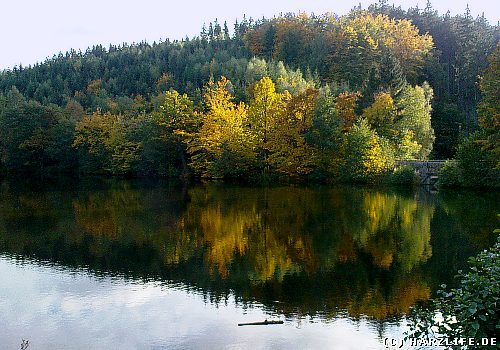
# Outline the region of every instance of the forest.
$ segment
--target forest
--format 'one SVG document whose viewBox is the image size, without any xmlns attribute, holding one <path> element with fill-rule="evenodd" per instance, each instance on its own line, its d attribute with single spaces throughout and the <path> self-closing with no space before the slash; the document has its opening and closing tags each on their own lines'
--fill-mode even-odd
<svg viewBox="0 0 500 350">
<path fill-rule="evenodd" d="M 74 50 L 56 55 L 42 63 L 0 71 L 0 174 L 25 172 L 38 175 L 85 174 L 140 176 L 195 177 L 219 179 L 254 179 L 327 182 L 346 181 L 373 182 L 406 169 L 395 169 L 396 159 L 449 159 L 441 176 L 443 185 L 500 187 L 500 66 L 499 26 L 490 25 L 483 15 L 473 19 L 468 8 L 463 15 L 438 14 L 429 1 L 425 9 L 413 8 L 404 10 L 382 0 L 366 9 L 355 7 L 347 15 L 292 13 L 256 20 L 243 16 L 230 31 L 226 23 L 213 22 L 203 26 L 199 36 L 178 41 L 146 42 L 105 47 L 97 45 L 83 52 Z"/>
</svg>

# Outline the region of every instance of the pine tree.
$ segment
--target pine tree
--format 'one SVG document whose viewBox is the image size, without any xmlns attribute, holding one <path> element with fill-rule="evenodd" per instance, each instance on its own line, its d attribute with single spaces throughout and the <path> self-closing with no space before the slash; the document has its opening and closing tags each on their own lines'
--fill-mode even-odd
<svg viewBox="0 0 500 350">
<path fill-rule="evenodd" d="M 223 39 L 225 40 L 229 40 L 230 38 L 229 32 L 227 24 L 227 21 L 224 21 L 223 30 Z"/>
<path fill-rule="evenodd" d="M 208 35 L 209 40 L 211 43 L 214 39 L 214 29 L 211 21 L 209 24 Z"/>
<path fill-rule="evenodd" d="M 202 29 L 202 30 L 200 34 L 201 39 L 204 41 L 208 41 L 208 35 L 205 23 L 204 22 Z"/>
<path fill-rule="evenodd" d="M 380 66 L 380 80 L 379 91 L 384 91 L 388 92 L 393 96 L 397 97 L 406 86 L 407 82 L 405 75 L 401 67 L 398 59 L 394 56 L 390 50 L 384 49 L 382 55 Z"/>
</svg>

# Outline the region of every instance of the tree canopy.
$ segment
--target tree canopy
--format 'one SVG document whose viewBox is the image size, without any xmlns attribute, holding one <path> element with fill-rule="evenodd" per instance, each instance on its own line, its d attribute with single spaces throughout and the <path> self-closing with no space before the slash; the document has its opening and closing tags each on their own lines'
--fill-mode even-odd
<svg viewBox="0 0 500 350">
<path fill-rule="evenodd" d="M 354 167 L 351 143 L 366 140 L 370 152 L 384 158 L 380 171 L 388 171 L 396 159 L 451 158 L 461 141 L 479 128 L 485 132 L 478 139 L 483 150 L 490 149 L 498 154 L 496 85 L 499 30 L 482 17 L 439 15 L 429 4 L 423 11 L 415 7 L 406 11 L 380 1 L 364 10 L 357 7 L 345 16 L 290 14 L 255 21 L 245 17 L 235 24 L 233 32 L 216 21 L 203 28 L 199 36 L 182 40 L 105 47 L 98 45 L 83 52 L 73 50 L 28 67 L 18 67 L 0 72 L 0 169 L 11 171 L 59 172 L 77 169 L 82 172 L 118 174 L 150 174 L 174 176 L 191 173 L 211 177 L 247 177 L 258 174 L 292 178 L 357 176 L 341 173 Z"/>
</svg>

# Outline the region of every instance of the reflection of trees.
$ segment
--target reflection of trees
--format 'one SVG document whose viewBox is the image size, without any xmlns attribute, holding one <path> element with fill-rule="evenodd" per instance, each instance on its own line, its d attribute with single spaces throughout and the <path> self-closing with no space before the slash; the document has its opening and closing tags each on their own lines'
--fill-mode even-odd
<svg viewBox="0 0 500 350">
<path fill-rule="evenodd" d="M 191 200 L 183 217 L 187 229 L 192 232 L 196 231 L 202 236 L 207 247 L 206 259 L 211 271 L 218 271 L 222 277 L 228 277 L 231 266 L 236 255 L 245 256 L 246 262 L 250 268 L 247 277 L 256 281 L 264 281 L 271 278 L 281 279 L 286 272 L 295 271 L 297 263 L 302 262 L 306 267 L 310 260 L 307 256 L 312 250 L 307 248 L 307 235 L 301 235 L 302 221 L 301 210 L 292 209 L 300 203 L 294 202 L 298 199 L 303 199 L 303 190 L 298 190 L 295 196 L 282 197 L 285 193 L 280 189 L 274 190 L 242 188 L 228 188 L 211 186 L 207 188 L 203 187 L 194 188 L 189 192 Z M 281 202 L 276 200 L 282 198 Z"/>
<path fill-rule="evenodd" d="M 492 232 L 498 227 L 498 219 L 496 214 L 500 213 L 500 193 L 495 191 L 491 192 L 478 192 L 464 190 L 452 192 L 444 191 L 440 192 L 440 200 L 442 207 L 446 213 L 454 218 L 458 224 L 455 230 L 459 230 L 480 244 L 483 249 L 491 246 L 495 243 L 496 237 Z"/>
<path fill-rule="evenodd" d="M 380 319 L 405 312 L 416 300 L 429 298 L 430 290 L 420 266 L 431 256 L 430 237 L 430 224 L 434 211 L 434 206 L 418 199 L 390 192 L 351 188 L 303 188 L 299 187 L 251 188 L 216 185 L 195 186 L 185 192 L 175 187 L 163 186 L 137 186 L 129 182 L 118 182 L 95 190 L 24 192 L 3 190 L 0 202 L 0 249 L 8 252 L 35 256 L 72 265 L 84 265 L 106 273 L 118 271 L 137 277 L 179 280 L 215 294 L 231 291 L 244 300 L 255 299 L 265 303 L 269 300 L 281 301 L 272 307 L 283 313 L 323 313 L 332 317 L 340 310 L 347 310 L 352 316 L 369 315 Z"/>
<path fill-rule="evenodd" d="M 384 319 L 391 316 L 409 312 L 410 307 L 420 300 L 426 300 L 430 298 L 431 290 L 425 283 L 422 283 L 422 276 L 417 274 L 411 274 L 401 279 L 396 280 L 394 284 L 390 286 L 390 292 L 387 294 L 383 293 L 385 287 L 376 285 L 367 289 L 364 295 L 357 298 L 353 298 L 347 302 L 347 309 L 350 315 L 354 317 L 358 317 L 363 315 L 367 315 L 379 319 Z"/>
<path fill-rule="evenodd" d="M 183 231 L 183 220 L 178 217 L 183 210 L 185 198 L 181 190 L 174 188 L 163 187 L 155 188 L 131 188 L 127 182 L 120 182 L 118 186 L 102 191 L 93 191 L 73 199 L 76 226 L 81 230 L 95 238 L 95 246 L 104 254 L 108 254 L 113 245 L 133 247 L 137 253 L 150 251 L 147 258 L 156 257 L 160 258 L 163 264 L 176 264 L 190 258 L 203 243 L 202 237 Z"/>
<path fill-rule="evenodd" d="M 430 280 L 433 290 L 443 283 L 452 287 L 457 286 L 458 281 L 453 277 L 458 270 L 467 268 L 468 257 L 476 255 L 479 251 L 489 248 L 494 244 L 497 235 L 493 233 L 499 222 L 496 214 L 500 212 L 500 192 L 494 192 L 458 190 L 448 191 L 442 190 L 434 197 L 437 204 L 432 227 L 433 236 L 432 241 L 433 252 L 440 252 L 433 255 L 426 265 L 433 273 Z"/>
<path fill-rule="evenodd" d="M 297 298 L 304 307 L 310 300 L 335 300 L 331 308 L 344 307 L 353 315 L 367 314 L 379 318 L 404 312 L 419 299 L 427 299 L 431 291 L 421 276 L 416 277 L 414 270 L 431 256 L 430 237 L 430 224 L 434 210 L 431 205 L 419 203 L 414 199 L 390 193 L 364 190 L 344 189 L 273 188 L 269 189 L 239 188 L 207 186 L 194 188 L 189 191 L 191 200 L 183 216 L 190 231 L 198 230 L 208 248 L 205 258 L 211 272 L 218 271 L 221 278 L 231 281 L 246 280 L 252 281 L 254 291 L 258 294 L 258 284 L 277 300 L 286 300 L 290 291 L 282 286 L 294 276 L 300 276 L 304 285 L 292 287 L 303 291 Z M 354 262 L 361 268 L 344 280 L 321 277 L 327 288 L 315 288 L 313 292 L 304 289 L 312 288 L 307 281 L 331 270 L 341 271 Z M 385 273 L 392 274 L 392 279 L 383 283 L 376 277 Z M 347 290 L 340 290 L 338 284 L 348 286 Z"/>
<path fill-rule="evenodd" d="M 420 204 L 414 199 L 381 192 L 370 192 L 363 195 L 363 208 L 361 212 L 367 216 L 359 221 L 366 223 L 364 228 L 357 232 L 360 244 L 373 258 L 374 265 L 388 269 L 394 262 L 406 271 L 410 271 L 414 267 L 426 261 L 432 254 L 430 243 L 430 225 L 433 214 L 434 208 L 428 205 Z"/>
<path fill-rule="evenodd" d="M 192 230 L 198 229 L 209 247 L 207 262 L 216 265 L 220 273 L 227 276 L 235 254 L 246 255 L 253 269 L 252 274 L 254 280 L 264 281 L 274 276 L 282 278 L 286 273 L 301 270 L 311 273 L 321 269 L 330 268 L 341 262 L 358 259 L 356 251 L 360 249 L 371 255 L 374 266 L 386 269 L 394 267 L 408 272 L 431 257 L 430 236 L 430 223 L 433 213 L 433 207 L 395 194 L 371 191 L 322 190 L 318 191 L 301 188 L 251 189 L 212 187 L 196 187 L 190 191 L 191 200 L 184 215 L 188 226 Z"/>
<path fill-rule="evenodd" d="M 98 268 L 106 268 L 123 264 L 141 264 L 140 260 L 149 260 L 161 256 L 167 263 L 180 261 L 175 256 L 187 257 L 186 251 L 192 251 L 191 239 L 185 239 L 177 233 L 179 214 L 183 207 L 183 199 L 182 191 L 165 186 L 158 188 L 132 188 L 128 182 L 110 182 L 94 190 L 72 188 L 64 191 L 16 192 L 4 187 L 0 202 L 0 226 L 4 234 L 3 238 L 10 241 L 9 247 L 19 243 L 19 247 L 10 252 L 21 254 L 32 252 L 40 257 L 87 265 L 90 259 L 99 260 Z"/>
</svg>

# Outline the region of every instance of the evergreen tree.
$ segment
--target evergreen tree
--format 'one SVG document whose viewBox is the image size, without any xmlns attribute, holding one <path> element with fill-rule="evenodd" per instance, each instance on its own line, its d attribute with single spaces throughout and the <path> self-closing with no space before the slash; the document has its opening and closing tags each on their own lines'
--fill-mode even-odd
<svg viewBox="0 0 500 350">
<path fill-rule="evenodd" d="M 385 49 L 387 50 L 383 50 L 382 56 L 380 64 L 380 79 L 379 90 L 389 92 L 392 96 L 397 97 L 406 86 L 407 82 L 405 75 L 400 65 L 399 60 L 390 52 L 392 51 Z"/>
<path fill-rule="evenodd" d="M 223 30 L 223 38 L 224 40 L 228 40 L 230 39 L 229 30 L 227 25 L 227 21 L 224 21 Z"/>
</svg>

